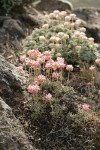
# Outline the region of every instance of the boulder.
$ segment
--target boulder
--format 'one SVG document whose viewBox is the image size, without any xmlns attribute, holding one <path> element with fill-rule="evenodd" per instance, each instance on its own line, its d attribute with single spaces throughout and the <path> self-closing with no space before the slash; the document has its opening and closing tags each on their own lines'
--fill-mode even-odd
<svg viewBox="0 0 100 150">
<path fill-rule="evenodd" d="M 12 112 L 12 109 L 5 103 L 1 97 L 0 98 L 0 150 L 35 150 L 35 148 L 31 145 L 26 136 L 22 126 L 21 125 L 19 121 L 19 119 L 18 121 Z"/>
<path fill-rule="evenodd" d="M 84 27 L 86 27 L 87 31 L 87 35 L 94 38 L 95 40 L 95 42 L 100 43 L 100 9 L 88 8 L 81 8 L 79 9 L 80 8 L 76 9 L 73 11 L 77 16 L 79 18 L 83 20 L 84 22 Z"/>
<path fill-rule="evenodd" d="M 11 62 L 13 58 L 14 59 L 17 59 L 20 53 L 21 53 L 22 47 L 22 41 L 27 35 L 31 33 L 34 28 L 37 27 L 42 24 L 43 18 L 41 14 L 32 7 L 25 7 L 23 11 L 19 14 L 19 12 L 13 12 L 11 15 L 7 16 L 0 16 L 0 54 L 5 57 L 5 58 Z"/>
<path fill-rule="evenodd" d="M 0 54 L 6 58 L 9 59 L 7 58 L 13 54 L 16 55 L 21 49 L 20 45 L 20 41 L 24 38 L 25 38 L 25 34 L 20 20 L 14 19 L 10 17 L 0 16 L 0 26 L 1 24 L 0 29 Z"/>
<path fill-rule="evenodd" d="M 24 100 L 24 102 L 26 98 L 24 97 L 26 97 L 23 93 L 23 88 L 22 90 L 21 83 L 22 85 L 25 81 L 26 83 L 26 80 L 24 72 L 20 75 L 17 73 L 16 68 L 15 66 L 6 61 L 4 57 L 2 56 L 0 56 L 0 97 L 2 97 L 2 98 L 9 106 L 13 107 L 20 103 L 20 102 Z"/>
<path fill-rule="evenodd" d="M 49 12 L 51 12 L 55 10 L 61 10 L 59 11 L 68 10 L 72 10 L 73 9 L 73 5 L 71 4 L 72 3 L 66 0 L 48 0 L 50 1 L 46 0 L 39 0 L 41 1 L 36 1 L 34 4 L 34 6 L 37 10 L 41 12 L 46 12 L 44 11 Z"/>
<path fill-rule="evenodd" d="M 26 135 L 23 127 L 20 123 L 20 122 L 14 115 L 16 115 L 16 111 L 19 110 L 19 105 L 20 105 L 22 101 L 23 103 L 28 100 L 27 96 L 23 90 L 21 86 L 22 83 L 23 85 L 26 80 L 25 75 L 25 73 L 24 72 L 20 74 L 16 72 L 16 67 L 8 62 L 7 62 L 3 56 L 0 56 L 0 150 L 35 150 L 35 149 L 30 143 Z"/>
<path fill-rule="evenodd" d="M 16 35 L 18 39 L 19 38 L 24 38 L 25 36 L 25 34 L 23 30 L 21 22 L 18 20 L 16 20 L 11 18 L 9 19 L 4 20 L 2 27 L 3 28 L 5 29 L 6 33 L 8 33 L 10 35 L 15 37 Z"/>
<path fill-rule="evenodd" d="M 26 27 L 33 29 L 36 27 L 39 27 L 42 23 L 43 25 L 43 16 L 40 12 L 33 8 L 33 6 L 29 6 L 31 7 L 24 7 L 25 11 L 25 13 L 23 13 L 20 17 L 21 22 L 24 24 L 26 25 L 24 26 L 28 26 Z"/>
</svg>

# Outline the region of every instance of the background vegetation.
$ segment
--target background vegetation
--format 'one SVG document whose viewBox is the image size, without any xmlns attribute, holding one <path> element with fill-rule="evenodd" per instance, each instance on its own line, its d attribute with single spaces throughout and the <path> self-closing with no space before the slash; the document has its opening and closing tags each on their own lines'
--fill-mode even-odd
<svg viewBox="0 0 100 150">
<path fill-rule="evenodd" d="M 3 12 L 8 13 L 14 10 L 15 9 L 17 8 L 15 7 L 19 8 L 17 7 L 22 7 L 22 6 L 30 3 L 34 1 L 35 0 L 0 0 L 0 10 Z"/>
</svg>

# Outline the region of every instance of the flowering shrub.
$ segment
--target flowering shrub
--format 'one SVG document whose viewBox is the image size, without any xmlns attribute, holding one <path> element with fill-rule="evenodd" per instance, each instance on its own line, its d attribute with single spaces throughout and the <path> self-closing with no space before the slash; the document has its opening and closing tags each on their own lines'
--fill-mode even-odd
<svg viewBox="0 0 100 150">
<path fill-rule="evenodd" d="M 92 38 L 88 38 L 85 33 L 86 29 L 82 27 L 80 27 L 81 22 L 82 21 L 78 19 L 75 14 L 68 14 L 64 11 L 58 12 L 60 11 L 54 11 L 54 12 L 47 15 L 45 15 L 45 24 L 43 24 L 41 28 L 37 28 L 33 31 L 31 35 L 26 38 L 23 43 L 24 51 L 24 53 L 33 48 L 33 47 L 40 50 L 43 52 L 47 50 L 50 50 L 52 54 L 54 59 L 55 59 L 59 56 L 64 58 L 66 63 L 73 64 L 73 65 L 78 64 L 92 64 L 96 58 L 97 50 L 97 44 L 94 43 L 94 39 Z"/>
<path fill-rule="evenodd" d="M 42 27 L 33 31 L 32 34 L 25 39 L 23 45 L 23 50 L 24 48 L 23 54 L 20 58 L 20 60 L 23 64 L 25 71 L 29 70 L 29 78 L 27 82 L 27 90 L 30 94 L 32 99 L 34 116 L 38 115 L 42 113 L 49 107 L 49 112 L 52 117 L 59 116 L 62 114 L 65 107 L 65 102 L 64 96 L 69 93 L 73 93 L 74 92 L 73 88 L 69 86 L 70 76 L 71 72 L 73 72 L 77 64 L 80 70 L 80 75 L 85 79 L 92 84 L 94 90 L 95 79 L 97 68 L 100 64 L 100 59 L 97 50 L 97 44 L 94 43 L 94 39 L 86 37 L 85 33 L 86 29 L 82 27 L 80 27 L 81 21 L 77 18 L 75 14 L 68 15 L 65 11 L 58 12 L 60 11 L 56 10 L 48 15 L 45 15 L 46 23 L 42 25 Z M 89 110 L 89 104 L 83 104 L 81 108 L 85 111 Z M 20 72 L 21 67 L 16 69 Z M 66 71 L 68 76 L 66 77 L 65 73 Z"/>
<path fill-rule="evenodd" d="M 65 68 L 68 71 L 66 72 L 71 72 L 73 71 L 73 66 L 71 65 L 65 64 L 64 58 L 60 57 L 57 57 L 56 60 L 51 59 L 53 58 L 51 51 L 44 51 L 42 54 L 39 50 L 33 49 L 32 49 L 28 51 L 27 52 L 26 56 L 21 56 L 20 58 L 20 62 L 21 60 L 23 64 L 25 69 L 28 68 L 29 72 L 29 78 L 27 84 L 27 90 L 31 95 L 32 97 L 33 107 L 36 107 L 33 109 L 35 112 L 35 114 L 39 114 L 42 110 L 43 113 L 44 107 L 48 107 L 48 104 L 51 109 L 51 113 L 52 113 L 54 117 L 57 112 L 56 107 L 57 104 L 59 108 L 60 109 L 58 109 L 61 113 L 63 109 L 63 103 L 61 107 L 60 100 L 61 97 L 62 99 L 63 94 L 72 93 L 74 92 L 73 88 L 67 85 L 65 86 L 63 83 L 63 72 Z M 20 66 L 16 68 L 18 72 L 19 71 L 22 71 L 22 67 Z M 68 79 L 67 77 L 68 82 L 70 80 L 69 73 L 68 73 Z"/>
</svg>

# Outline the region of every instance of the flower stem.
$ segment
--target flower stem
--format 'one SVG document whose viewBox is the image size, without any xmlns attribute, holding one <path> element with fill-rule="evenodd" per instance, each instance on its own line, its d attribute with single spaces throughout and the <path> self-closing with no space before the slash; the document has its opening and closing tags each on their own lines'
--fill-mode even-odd
<svg viewBox="0 0 100 150">
<path fill-rule="evenodd" d="M 69 84 L 69 78 L 70 72 L 68 72 L 68 74 L 67 85 Z"/>
</svg>

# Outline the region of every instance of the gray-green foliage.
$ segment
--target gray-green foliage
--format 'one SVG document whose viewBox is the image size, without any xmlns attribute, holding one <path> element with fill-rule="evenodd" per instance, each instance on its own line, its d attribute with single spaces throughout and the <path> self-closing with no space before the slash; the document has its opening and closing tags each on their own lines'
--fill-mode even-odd
<svg viewBox="0 0 100 150">
<path fill-rule="evenodd" d="M 57 19 L 58 23 L 54 25 L 53 23 L 52 25 L 52 21 L 47 21 L 50 22 L 50 25 L 48 29 L 41 27 L 43 28 L 35 29 L 32 33 L 32 34 L 25 39 L 23 43 L 23 49 L 25 53 L 30 49 L 38 49 L 42 52 L 48 50 L 52 51 L 53 53 L 54 58 L 56 58 L 59 54 L 65 59 L 66 63 L 77 64 L 81 65 L 79 64 L 85 63 L 92 64 L 96 58 L 96 45 L 93 40 L 93 38 L 87 38 L 85 32 L 80 30 L 85 30 L 81 27 L 76 27 L 77 21 L 77 19 L 73 21 L 72 20 L 68 22 L 67 20 L 67 22 L 63 19 L 61 20 Z M 56 42 L 49 40 L 53 37 L 57 38 L 59 37 L 58 34 L 60 33 L 64 33 L 66 37 L 67 36 L 70 38 L 66 38 L 62 39 L 60 36 L 60 40 Z M 74 24 L 75 28 L 70 26 Z M 64 24 L 68 23 L 68 25 L 67 26 Z M 41 41 L 41 37 L 45 39 L 43 39 Z M 54 22 L 54 17 L 53 20 Z M 51 45 L 52 43 L 52 47 Z M 56 18 L 55 19 L 56 21 Z"/>
</svg>

